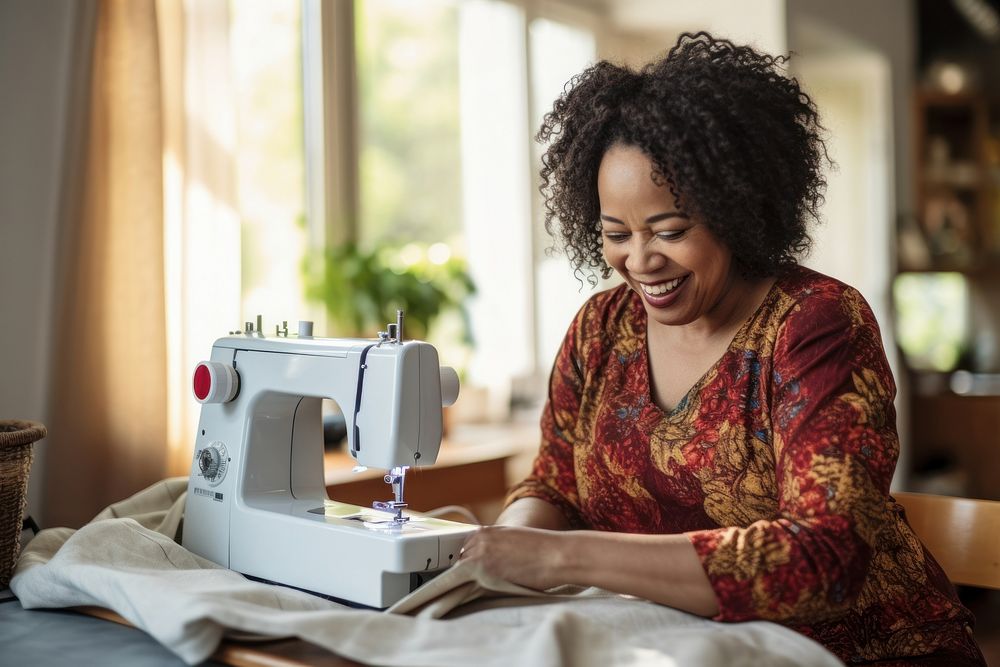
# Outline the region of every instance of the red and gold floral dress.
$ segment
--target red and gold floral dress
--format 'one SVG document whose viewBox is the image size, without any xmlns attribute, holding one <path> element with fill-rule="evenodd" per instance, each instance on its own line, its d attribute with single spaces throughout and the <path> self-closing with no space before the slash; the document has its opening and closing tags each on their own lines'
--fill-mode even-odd
<svg viewBox="0 0 1000 667">
<path fill-rule="evenodd" d="M 838 281 L 798 266 L 780 275 L 754 315 L 743 325 L 720 360 L 694 385 L 673 411 L 665 412 L 651 400 L 646 338 L 646 314 L 640 297 L 624 285 L 592 296 L 573 321 L 555 362 L 542 421 L 542 443 L 530 476 L 512 490 L 507 503 L 525 497 L 542 498 L 560 509 L 574 528 L 649 534 L 688 533 L 718 599 L 720 621 L 769 620 L 785 624 L 820 642 L 848 663 L 902 660 L 915 663 L 984 664 L 971 635 L 972 614 L 960 604 L 952 585 L 906 523 L 902 508 L 888 494 L 898 452 L 893 399 L 895 388 L 874 316 L 860 293 Z"/>
</svg>

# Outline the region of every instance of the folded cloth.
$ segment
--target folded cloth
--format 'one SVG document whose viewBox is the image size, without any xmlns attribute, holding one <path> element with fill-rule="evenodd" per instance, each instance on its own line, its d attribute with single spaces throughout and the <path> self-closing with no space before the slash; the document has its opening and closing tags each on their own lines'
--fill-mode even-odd
<svg viewBox="0 0 1000 667">
<path fill-rule="evenodd" d="M 353 660 L 382 665 L 482 665 L 676 665 L 840 665 L 840 661 L 818 644 L 785 627 L 765 622 L 722 624 L 631 597 L 568 586 L 542 593 L 488 576 L 472 563 L 461 562 L 393 606 L 387 613 L 353 609 L 297 590 L 252 581 L 187 551 L 173 540 L 183 513 L 186 478 L 166 479 L 129 499 L 108 508 L 77 532 L 62 527 L 43 531 L 24 549 L 10 586 L 26 609 L 96 605 L 111 609 L 192 664 L 209 658 L 225 635 L 296 636 Z"/>
</svg>

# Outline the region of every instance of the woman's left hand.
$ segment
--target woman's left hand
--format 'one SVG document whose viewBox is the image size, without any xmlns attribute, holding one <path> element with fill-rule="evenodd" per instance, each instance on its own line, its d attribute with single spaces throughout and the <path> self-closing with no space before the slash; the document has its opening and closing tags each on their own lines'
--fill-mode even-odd
<svg viewBox="0 0 1000 667">
<path fill-rule="evenodd" d="M 460 553 L 459 560 L 477 562 L 485 572 L 495 577 L 533 589 L 542 590 L 570 582 L 566 579 L 564 570 L 570 534 L 560 531 L 508 526 L 486 526 L 481 528 L 466 541 Z"/>
</svg>

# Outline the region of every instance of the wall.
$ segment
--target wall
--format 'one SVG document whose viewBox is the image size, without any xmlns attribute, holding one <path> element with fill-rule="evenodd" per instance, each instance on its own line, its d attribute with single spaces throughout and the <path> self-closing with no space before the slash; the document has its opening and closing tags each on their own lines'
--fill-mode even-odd
<svg viewBox="0 0 1000 667">
<path fill-rule="evenodd" d="M 786 50 L 785 0 L 699 0 L 695 2 L 691 0 L 608 0 L 608 15 L 615 28 L 627 34 L 661 36 L 662 40 L 653 53 L 664 51 L 671 46 L 680 32 L 706 30 L 717 36 L 726 37 L 738 43 L 748 43 L 770 53 L 780 53 Z"/>
<path fill-rule="evenodd" d="M 882 55 L 889 61 L 891 70 L 891 96 L 894 103 L 892 114 L 895 173 L 894 181 L 898 213 L 912 212 L 915 202 L 912 167 L 912 147 L 913 135 L 911 105 L 916 63 L 916 20 L 913 2 L 909 0 L 840 0 L 836 3 L 825 0 L 788 0 L 786 11 L 788 26 L 788 48 L 794 52 L 805 52 L 814 47 L 811 41 L 812 29 L 819 24 L 858 42 L 865 47 Z"/>
<path fill-rule="evenodd" d="M 56 263 L 57 233 L 70 91 L 72 44 L 82 5 L 60 0 L 3 0 L 0 4 L 0 130 L 0 326 L 0 417 L 46 421 L 49 378 L 49 347 L 52 336 L 52 297 Z M 44 442 L 35 448 L 36 460 L 31 479 L 37 483 L 44 460 Z M 29 512 L 37 518 L 41 513 L 36 483 L 29 490 Z"/>
</svg>

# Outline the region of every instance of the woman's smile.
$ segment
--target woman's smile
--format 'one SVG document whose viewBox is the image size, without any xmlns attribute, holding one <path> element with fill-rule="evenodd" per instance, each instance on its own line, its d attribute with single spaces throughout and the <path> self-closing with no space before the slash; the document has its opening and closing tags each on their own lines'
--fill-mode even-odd
<svg viewBox="0 0 1000 667">
<path fill-rule="evenodd" d="M 646 302 L 651 306 L 655 308 L 666 308 L 673 304 L 678 298 L 687 282 L 688 274 L 684 275 L 670 280 L 661 281 L 655 283 L 639 282 L 642 294 Z"/>
</svg>

